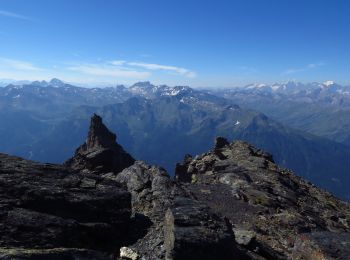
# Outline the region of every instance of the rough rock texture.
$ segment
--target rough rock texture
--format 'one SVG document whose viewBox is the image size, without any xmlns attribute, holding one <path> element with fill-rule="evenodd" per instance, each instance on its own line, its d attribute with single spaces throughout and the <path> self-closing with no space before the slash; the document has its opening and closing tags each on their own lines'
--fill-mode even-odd
<svg viewBox="0 0 350 260">
<path fill-rule="evenodd" d="M 341 260 L 345 260 L 349 259 L 350 253 L 350 233 L 338 233 L 326 231 L 320 231 L 307 234 L 300 235 L 296 240 L 294 246 L 292 254 L 292 259 L 329 259 L 331 260 L 336 259 Z"/>
<path fill-rule="evenodd" d="M 154 166 L 150 166 L 143 162 L 137 161 L 135 164 L 116 175 L 112 173 L 103 175 L 103 177 L 115 180 L 126 185 L 132 197 L 132 209 L 133 215 L 131 227 L 129 235 L 129 240 L 126 245 L 144 257 L 144 259 L 164 259 L 165 253 L 163 246 L 164 237 L 163 234 L 163 221 L 166 210 L 170 207 L 171 201 L 171 193 L 173 188 L 173 184 L 170 178 L 164 170 Z"/>
<path fill-rule="evenodd" d="M 84 249 L 66 248 L 42 249 L 31 249 L 9 248 L 0 248 L 0 259 L 7 260 L 21 259 L 21 260 L 25 259 L 36 260 L 63 260 L 61 259 L 70 260 L 78 260 L 82 259 L 87 260 L 103 260 L 112 259 L 112 257 L 106 254 L 99 252 L 91 250 Z"/>
<path fill-rule="evenodd" d="M 139 258 L 139 257 L 138 253 L 131 249 L 127 247 L 122 247 L 120 250 L 120 257 L 123 258 L 134 260 L 140 259 Z"/>
<path fill-rule="evenodd" d="M 102 119 L 99 115 L 94 114 L 91 120 L 88 136 L 84 144 L 79 147 L 72 158 L 65 162 L 65 165 L 77 171 L 85 173 L 103 173 L 112 172 L 117 173 L 130 166 L 135 162 L 134 158 L 126 152 L 124 150 L 120 145 L 116 143 L 116 135 L 108 130 L 108 128 L 102 123 Z"/>
<path fill-rule="evenodd" d="M 0 153 L 0 259 L 76 259 L 80 257 L 84 259 L 106 259 L 120 247 L 127 233 L 131 211 L 130 206 L 130 194 L 115 181 L 104 179 L 96 175 L 73 174 L 62 166 L 47 164 L 41 164 L 6 155 Z"/>
<path fill-rule="evenodd" d="M 174 186 L 167 172 L 163 169 L 155 166 L 151 166 L 138 160 L 135 164 L 116 175 L 115 180 L 119 182 L 127 185 L 128 190 L 132 196 L 132 205 L 133 213 L 140 213 L 154 220 L 162 220 L 165 213 L 164 209 L 166 209 L 170 206 L 169 201 L 171 197 L 171 193 Z M 106 177 L 110 176 L 110 173 L 103 176 Z"/>
<path fill-rule="evenodd" d="M 293 255 L 293 259 L 332 259 L 336 253 L 339 257 L 347 253 L 345 245 L 349 245 L 350 205 L 339 200 L 323 190 L 319 189 L 288 171 L 280 168 L 273 162 L 271 155 L 255 148 L 247 143 L 238 141 L 231 143 L 225 142 L 221 138 L 216 141 L 216 145 L 214 150 L 191 159 L 187 155 L 183 164 L 179 164 L 175 174 L 179 184 L 183 189 L 188 191 L 195 199 L 211 208 L 215 213 L 226 218 L 230 224 L 237 243 L 252 259 L 290 259 Z M 299 241 L 302 236 L 308 237 L 315 250 L 321 250 L 323 258 L 307 258 L 299 252 L 304 251 L 307 246 Z M 341 238 L 343 244 L 339 245 L 337 237 Z M 317 239 L 321 233 L 323 239 Z M 326 240 L 330 243 L 321 243 Z"/>
<path fill-rule="evenodd" d="M 173 205 L 166 213 L 164 227 L 164 244 L 166 252 L 166 259 L 241 259 L 249 259 L 238 249 L 226 222 L 220 217 L 212 213 L 210 209 L 204 204 L 190 198 L 176 197 Z"/>
<path fill-rule="evenodd" d="M 242 253 L 235 246 L 235 242 L 231 232 L 225 220 L 215 214 L 205 205 L 189 197 L 186 191 L 176 186 L 164 170 L 154 166 L 150 166 L 143 162 L 138 161 L 132 166 L 127 168 L 117 175 L 111 173 L 103 175 L 104 178 L 109 178 L 118 181 L 127 185 L 128 191 L 132 194 L 133 224 L 129 234 L 129 240 L 127 246 L 145 259 L 213 259 L 217 257 L 220 259 L 236 259 Z"/>
<path fill-rule="evenodd" d="M 86 143 L 77 149 L 75 156 L 63 166 L 37 163 L 6 155 L 0 153 L 0 259 L 138 259 L 142 260 L 161 259 L 173 260 L 194 259 L 290 259 L 299 260 L 348 259 L 350 242 L 350 206 L 275 164 L 271 155 L 242 142 L 229 143 L 225 138 L 217 138 L 213 151 L 194 157 L 186 155 L 183 163 L 176 166 L 175 180 L 171 179 L 164 169 L 136 161 L 115 142 L 116 137 L 104 126 L 100 117 L 93 115 L 89 133 Z"/>
</svg>

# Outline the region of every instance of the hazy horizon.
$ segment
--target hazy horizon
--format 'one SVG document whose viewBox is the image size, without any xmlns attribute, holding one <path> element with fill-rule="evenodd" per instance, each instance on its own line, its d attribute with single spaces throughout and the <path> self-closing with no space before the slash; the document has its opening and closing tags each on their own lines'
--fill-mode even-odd
<svg viewBox="0 0 350 260">
<path fill-rule="evenodd" d="M 130 84 L 110 83 L 102 82 L 98 83 L 87 83 L 71 82 L 56 78 L 29 80 L 23 79 L 19 80 L 9 79 L 0 79 L 0 87 L 4 87 L 11 84 L 31 84 L 35 82 L 44 82 L 48 83 L 52 80 L 59 80 L 64 83 L 79 87 L 93 88 L 95 87 L 99 88 L 110 87 L 115 87 L 121 85 L 126 87 L 130 87 L 138 83 L 147 82 L 151 84 L 156 86 L 160 86 L 164 85 L 172 87 L 179 86 L 185 86 L 198 89 L 223 89 L 238 88 L 242 88 L 247 86 L 251 86 L 255 85 L 256 87 L 260 86 L 264 86 L 281 85 L 290 83 L 301 84 L 306 85 L 316 83 L 323 84 L 327 84 L 332 83 L 346 87 L 350 86 L 350 85 L 344 84 L 330 80 L 322 82 L 312 81 L 314 82 L 305 82 L 294 80 L 289 80 L 277 82 L 252 82 L 247 84 L 226 86 L 197 86 L 174 84 L 176 85 L 161 83 L 156 83 L 148 80 L 142 81 L 136 81 Z"/>
<path fill-rule="evenodd" d="M 350 65 L 350 53 L 346 50 L 350 43 L 349 25 L 350 21 L 347 11 L 350 5 L 347 1 L 268 1 L 221 1 L 213 3 L 205 1 L 178 1 L 174 2 L 154 1 L 103 1 L 77 1 L 59 0 L 49 1 L 39 0 L 34 2 L 15 0 L 4 1 L 0 5 L 0 57 L 0 78 L 7 78 L 17 80 L 47 80 L 51 78 L 58 78 L 68 82 L 83 84 L 131 84 L 138 81 L 150 81 L 156 84 L 185 85 L 196 87 L 227 87 L 247 85 L 253 82 L 266 83 L 281 82 L 291 80 L 303 82 L 321 82 L 332 80 L 341 84 L 350 84 L 348 77 L 348 69 Z"/>
</svg>

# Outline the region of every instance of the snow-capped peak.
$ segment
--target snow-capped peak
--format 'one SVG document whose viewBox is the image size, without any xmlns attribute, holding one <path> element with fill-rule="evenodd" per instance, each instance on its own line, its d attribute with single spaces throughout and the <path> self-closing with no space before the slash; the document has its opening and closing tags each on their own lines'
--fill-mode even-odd
<svg viewBox="0 0 350 260">
<path fill-rule="evenodd" d="M 259 84 L 255 87 L 259 88 L 262 88 L 268 86 L 266 84 L 262 83 L 263 84 Z"/>
<path fill-rule="evenodd" d="M 328 80 L 330 81 L 326 81 L 322 84 L 328 87 L 335 84 L 334 81 Z"/>
<path fill-rule="evenodd" d="M 50 80 L 49 85 L 53 86 L 54 87 L 60 87 L 65 86 L 65 83 L 62 81 L 56 78 L 54 78 Z"/>
</svg>

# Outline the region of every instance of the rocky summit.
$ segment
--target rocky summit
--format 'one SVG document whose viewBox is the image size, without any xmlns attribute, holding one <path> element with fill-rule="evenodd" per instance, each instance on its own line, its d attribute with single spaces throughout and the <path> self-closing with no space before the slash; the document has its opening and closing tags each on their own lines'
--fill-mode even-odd
<svg viewBox="0 0 350 260">
<path fill-rule="evenodd" d="M 223 137 L 217 138 L 212 151 L 196 156 L 186 155 L 182 163 L 177 164 L 173 180 L 164 169 L 141 161 L 135 161 L 116 141 L 116 135 L 109 131 L 97 114 L 91 118 L 91 123 L 87 139 L 76 151 L 75 155 L 63 165 L 41 164 L 0 153 L 0 259 L 180 259 L 309 259 L 347 259 L 350 254 L 350 205 L 275 164 L 271 155 L 244 142 L 238 141 L 231 143 Z"/>
<path fill-rule="evenodd" d="M 318 188 L 287 170 L 279 168 L 274 162 L 271 155 L 250 145 L 246 142 L 238 141 L 231 143 L 219 136 L 213 151 L 194 157 L 186 156 L 183 163 L 177 165 L 175 177 L 178 181 L 178 185 L 184 189 L 199 202 L 204 203 L 217 214 L 225 218 L 233 233 L 236 243 L 245 250 L 247 255 L 254 259 L 314 259 L 347 259 L 346 255 L 350 255 L 350 251 L 344 247 L 350 245 L 349 221 L 350 205 L 340 200 L 330 194 Z"/>
</svg>

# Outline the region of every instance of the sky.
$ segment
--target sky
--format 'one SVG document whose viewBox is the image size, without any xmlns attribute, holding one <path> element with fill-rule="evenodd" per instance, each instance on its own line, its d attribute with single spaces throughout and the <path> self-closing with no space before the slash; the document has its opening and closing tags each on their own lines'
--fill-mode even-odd
<svg viewBox="0 0 350 260">
<path fill-rule="evenodd" d="M 130 84 L 140 81 L 150 81 L 155 84 L 186 85 L 197 87 L 230 87 L 244 85 L 251 83 L 269 83 L 293 80 L 303 82 L 308 82 L 332 80 L 342 84 L 350 84 L 350 1 L 344 0 L 215 0 L 126 0 L 0 0 L 0 79 L 31 80 L 46 80 L 56 77 L 68 82 L 90 85 L 109 84 Z"/>
</svg>

